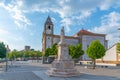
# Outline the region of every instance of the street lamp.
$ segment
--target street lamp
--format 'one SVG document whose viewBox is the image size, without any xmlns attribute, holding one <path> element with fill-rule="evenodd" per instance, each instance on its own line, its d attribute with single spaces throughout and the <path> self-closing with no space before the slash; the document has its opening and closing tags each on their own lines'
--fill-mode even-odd
<svg viewBox="0 0 120 80">
<path fill-rule="evenodd" d="M 8 65 L 8 54 L 9 48 L 7 44 L 6 49 L 6 70 L 5 70 L 7 73 Z"/>
</svg>

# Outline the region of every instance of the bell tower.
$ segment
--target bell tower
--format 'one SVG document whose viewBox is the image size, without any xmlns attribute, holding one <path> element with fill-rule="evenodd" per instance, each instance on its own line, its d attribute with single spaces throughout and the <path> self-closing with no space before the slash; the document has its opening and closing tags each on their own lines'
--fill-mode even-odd
<svg viewBox="0 0 120 80">
<path fill-rule="evenodd" d="M 53 34 L 53 24 L 50 17 L 48 15 L 48 17 L 45 22 L 44 27 L 44 32 L 47 34 Z"/>
<path fill-rule="evenodd" d="M 54 26 L 52 21 L 51 20 L 50 16 L 48 16 L 44 24 L 44 29 L 42 39 L 42 51 L 44 52 L 46 48 L 51 48 L 51 47 L 53 43 L 53 26 Z"/>
</svg>

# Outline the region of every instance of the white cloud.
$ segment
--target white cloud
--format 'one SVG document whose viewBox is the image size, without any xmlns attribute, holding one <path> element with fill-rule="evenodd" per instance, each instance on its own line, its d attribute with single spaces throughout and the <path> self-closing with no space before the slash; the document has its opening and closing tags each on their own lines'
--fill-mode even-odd
<svg viewBox="0 0 120 80">
<path fill-rule="evenodd" d="M 15 23 L 21 28 L 21 26 L 32 25 L 30 24 L 32 24 L 29 19 L 26 18 L 24 14 L 24 13 L 28 12 L 32 12 L 36 11 L 41 12 L 43 13 L 53 11 L 51 12 L 58 13 L 62 19 L 61 21 L 63 25 L 61 26 L 65 26 L 68 32 L 70 31 L 69 25 L 70 26 L 74 24 L 74 23 L 78 24 L 79 22 L 79 25 L 84 25 L 87 18 L 91 16 L 92 13 L 96 11 L 97 7 L 98 8 L 101 10 L 106 10 L 110 8 L 110 7 L 117 6 L 118 8 L 120 1 L 120 0 L 115 0 L 117 1 L 111 0 L 104 0 L 106 1 L 98 0 L 100 1 L 96 0 L 74 0 L 76 1 L 72 0 L 53 0 L 55 1 L 45 0 L 46 1 L 42 0 L 12 0 L 11 3 L 10 3 L 7 5 L 6 6 L 4 5 L 7 10 L 11 13 L 13 18 L 15 19 Z M 69 21 L 64 21 L 67 19 Z M 75 19 L 76 21 L 76 22 L 74 21 Z M 77 14 L 77 18 L 76 16 Z M 70 22 L 72 23 L 69 23 Z M 21 24 L 22 22 L 22 25 Z M 27 25 L 24 25 L 25 24 Z"/>
<path fill-rule="evenodd" d="M 85 0 L 87 1 L 77 0 L 76 1 L 70 0 L 56 0 L 52 1 L 46 0 L 47 1 L 39 0 L 35 1 L 31 0 L 27 1 L 25 0 L 21 0 L 23 1 L 23 5 L 21 6 L 24 6 L 25 10 L 29 11 L 30 12 L 38 11 L 39 12 L 44 12 L 42 13 L 53 11 L 51 12 L 58 13 L 62 19 L 61 21 L 63 25 L 61 26 L 65 26 L 68 32 L 70 31 L 69 25 L 70 26 L 75 23 L 74 20 L 78 20 L 76 21 L 80 24 L 84 24 L 83 23 L 87 17 L 89 17 L 91 14 L 96 8 L 96 5 L 97 7 L 100 1 L 92 0 L 94 1 Z M 80 16 L 78 17 L 74 16 L 76 15 Z M 69 21 L 64 21 L 67 19 Z M 85 5 L 87 6 L 84 6 Z M 70 22 L 72 23 L 69 23 Z"/>
<path fill-rule="evenodd" d="M 60 25 L 66 27 L 67 30 L 65 31 L 67 32 L 71 31 L 70 30 L 69 26 L 72 25 L 72 21 L 68 18 L 64 18 L 61 22 L 62 24 Z"/>
<path fill-rule="evenodd" d="M 8 11 L 12 18 L 13 18 L 14 22 L 17 26 L 17 27 L 22 29 L 26 27 L 27 26 L 31 25 L 33 23 L 24 15 L 27 13 L 36 12 L 36 11 L 41 13 L 51 12 L 59 14 L 59 15 L 61 18 L 61 26 L 65 26 L 67 30 L 67 32 L 69 32 L 71 31 L 70 27 L 77 24 L 78 25 L 84 25 L 86 21 L 86 19 L 92 15 L 97 10 L 107 10 L 111 8 L 111 7 L 113 8 L 120 7 L 120 0 L 103 0 L 105 1 L 99 0 L 56 0 L 52 1 L 48 0 L 12 0 L 8 1 L 11 3 L 6 3 L 5 5 L 5 0 L 0 1 L 0 7 L 4 8 L 7 12 Z M 107 39 L 111 40 L 111 43 L 118 40 L 117 36 L 119 36 L 119 31 L 117 31 L 117 29 L 120 25 L 120 21 L 119 16 L 120 18 L 120 13 L 115 12 L 111 12 L 110 14 L 103 17 L 102 18 L 101 25 L 97 27 L 95 27 L 93 31 L 103 33 L 109 34 L 107 35 Z M 17 41 L 18 40 L 22 40 L 22 38 L 16 39 L 12 38 Z M 53 18 L 52 19 L 53 21 L 57 21 Z M 3 32 L 1 31 L 3 34 L 4 32 L 3 30 Z M 29 35 L 33 35 L 32 33 Z M 6 33 L 6 34 L 10 35 L 7 33 Z M 16 37 L 18 36 L 13 36 Z"/>
<path fill-rule="evenodd" d="M 118 7 L 119 9 L 120 5 L 120 0 L 105 0 L 100 2 L 102 3 L 99 5 L 100 10 L 107 10 L 112 7 L 114 8 Z"/>
<path fill-rule="evenodd" d="M 57 20 L 56 19 L 52 17 L 53 18 L 51 18 L 54 23 L 57 23 Z"/>
<path fill-rule="evenodd" d="M 29 19 L 28 20 L 24 14 L 24 13 L 28 12 L 32 12 L 36 11 L 46 13 L 44 12 L 49 12 L 51 11 L 55 13 L 58 13 L 62 19 L 61 21 L 63 25 L 61 25 L 66 27 L 68 32 L 70 31 L 70 28 L 67 28 L 75 23 L 74 21 L 75 19 L 78 25 L 79 22 L 79 25 L 84 25 L 85 22 L 87 18 L 91 16 L 92 13 L 96 11 L 97 7 L 98 8 L 101 10 L 106 10 L 110 8 L 111 7 L 120 7 L 119 5 L 120 1 L 120 0 L 115 0 L 117 1 L 111 0 L 104 0 L 106 1 L 98 0 L 100 1 L 96 0 L 74 0 L 76 1 L 72 0 L 53 0 L 55 1 L 45 0 L 46 1 L 42 0 L 13 0 L 7 5 L 0 4 L 7 10 L 8 10 L 14 19 L 16 24 L 17 24 L 19 28 L 23 28 L 23 26 L 31 25 L 32 24 Z M 65 21 L 66 19 L 67 18 L 68 21 Z M 77 18 L 76 16 L 77 14 Z M 70 22 L 72 23 L 69 23 Z"/>
<path fill-rule="evenodd" d="M 5 29 L 4 27 L 4 29 L 1 27 L 0 28 L 0 41 L 5 43 L 5 44 L 9 45 L 10 49 L 14 49 L 15 48 L 20 50 L 21 48 L 19 47 L 23 47 L 24 44 L 25 46 L 25 41 L 22 35 L 21 37 L 21 34 L 17 34 L 16 31 L 11 32 L 13 31 L 9 31 L 9 29 Z M 0 23 L 0 26 L 4 26 L 6 27 L 6 25 L 1 25 Z M 8 27 L 7 26 L 7 28 L 8 28 Z"/>
<path fill-rule="evenodd" d="M 30 20 L 28 20 L 24 14 L 25 11 L 21 9 L 21 6 L 23 6 L 23 2 L 21 1 L 16 1 L 12 0 L 11 3 L 10 3 L 7 5 L 6 6 L 4 2 L 2 2 L 0 3 L 0 7 L 2 7 L 8 11 L 14 20 L 14 22 L 19 28 L 23 28 L 27 26 L 27 25 L 31 25 L 32 23 L 31 24 Z M 22 24 L 22 25 L 21 26 L 21 24 Z"/>
<path fill-rule="evenodd" d="M 5 34 L 9 34 L 9 32 L 5 30 L 1 29 L 0 30 L 0 38 L 1 36 L 0 41 L 4 42 L 3 41 L 6 43 L 8 43 L 7 39 L 6 38 L 7 35 L 3 35 Z"/>
<path fill-rule="evenodd" d="M 5 30 L 1 29 L 0 28 L 0 32 L 1 36 L 3 34 L 9 34 L 9 32 Z"/>
<path fill-rule="evenodd" d="M 114 44 L 120 40 L 120 38 L 118 38 L 120 35 L 120 31 L 118 31 L 118 28 L 120 28 L 120 13 L 116 12 L 113 12 L 109 13 L 110 14 L 104 16 L 103 18 L 102 16 L 101 25 L 102 26 L 96 27 L 92 30 L 93 32 L 107 34 L 107 38 L 109 41 L 109 46 L 113 45 Z"/>
<path fill-rule="evenodd" d="M 104 2 L 103 0 L 100 6 L 101 11 L 102 10 L 106 10 L 109 9 L 112 4 L 112 1 L 114 0 L 105 0 Z"/>
</svg>

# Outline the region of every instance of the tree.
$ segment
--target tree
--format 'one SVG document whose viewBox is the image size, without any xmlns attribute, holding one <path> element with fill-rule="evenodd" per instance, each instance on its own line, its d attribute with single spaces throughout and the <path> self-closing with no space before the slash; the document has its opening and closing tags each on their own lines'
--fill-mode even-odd
<svg viewBox="0 0 120 80">
<path fill-rule="evenodd" d="M 86 51 L 88 56 L 92 59 L 93 63 L 93 69 L 95 69 L 96 65 L 96 59 L 102 58 L 105 54 L 105 49 L 103 45 L 101 44 L 99 40 L 93 40 L 95 41 L 91 42 L 90 46 L 88 47 Z"/>
<path fill-rule="evenodd" d="M 120 43 L 117 43 L 117 48 L 119 55 L 120 53 Z"/>
<path fill-rule="evenodd" d="M 42 55 L 43 54 L 39 51 L 35 51 L 36 53 L 37 61 L 37 63 L 39 59 Z"/>
<path fill-rule="evenodd" d="M 47 48 L 45 51 L 45 52 L 44 56 L 47 57 L 52 53 L 52 52 L 51 48 Z"/>
<path fill-rule="evenodd" d="M 0 42 L 0 58 L 5 58 L 6 56 L 6 51 L 7 51 L 4 43 L 2 42 Z"/>
<path fill-rule="evenodd" d="M 58 51 L 56 42 L 55 44 L 53 44 L 51 48 L 47 48 L 45 51 L 45 52 L 44 56 L 47 57 L 51 55 L 57 55 L 57 51 Z"/>
<path fill-rule="evenodd" d="M 51 52 L 50 55 L 57 55 L 57 51 L 58 51 L 56 42 L 55 44 L 53 44 L 51 48 Z"/>
<path fill-rule="evenodd" d="M 14 49 L 12 52 L 8 53 L 8 58 L 11 60 L 13 60 L 19 57 L 18 51 Z"/>
<path fill-rule="evenodd" d="M 8 52 L 8 57 L 10 61 L 11 59 L 11 62 L 14 58 L 14 57 L 11 51 L 9 54 Z"/>
<path fill-rule="evenodd" d="M 69 53 L 72 58 L 72 59 L 76 59 L 80 58 L 80 55 L 81 57 L 84 53 L 83 49 L 82 51 L 82 46 L 83 45 L 79 44 L 76 46 L 71 45 L 69 48 Z"/>
</svg>

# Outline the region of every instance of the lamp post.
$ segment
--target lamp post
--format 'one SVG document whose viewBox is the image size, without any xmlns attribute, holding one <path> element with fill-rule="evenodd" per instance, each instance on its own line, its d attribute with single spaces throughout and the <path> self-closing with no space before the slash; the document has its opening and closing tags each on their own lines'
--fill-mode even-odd
<svg viewBox="0 0 120 80">
<path fill-rule="evenodd" d="M 6 54 L 6 67 L 5 71 L 7 72 L 8 65 L 7 56 L 7 51 Z"/>
<path fill-rule="evenodd" d="M 6 67 L 5 71 L 7 72 L 8 68 L 8 52 L 9 48 L 7 44 L 6 49 Z"/>
</svg>

